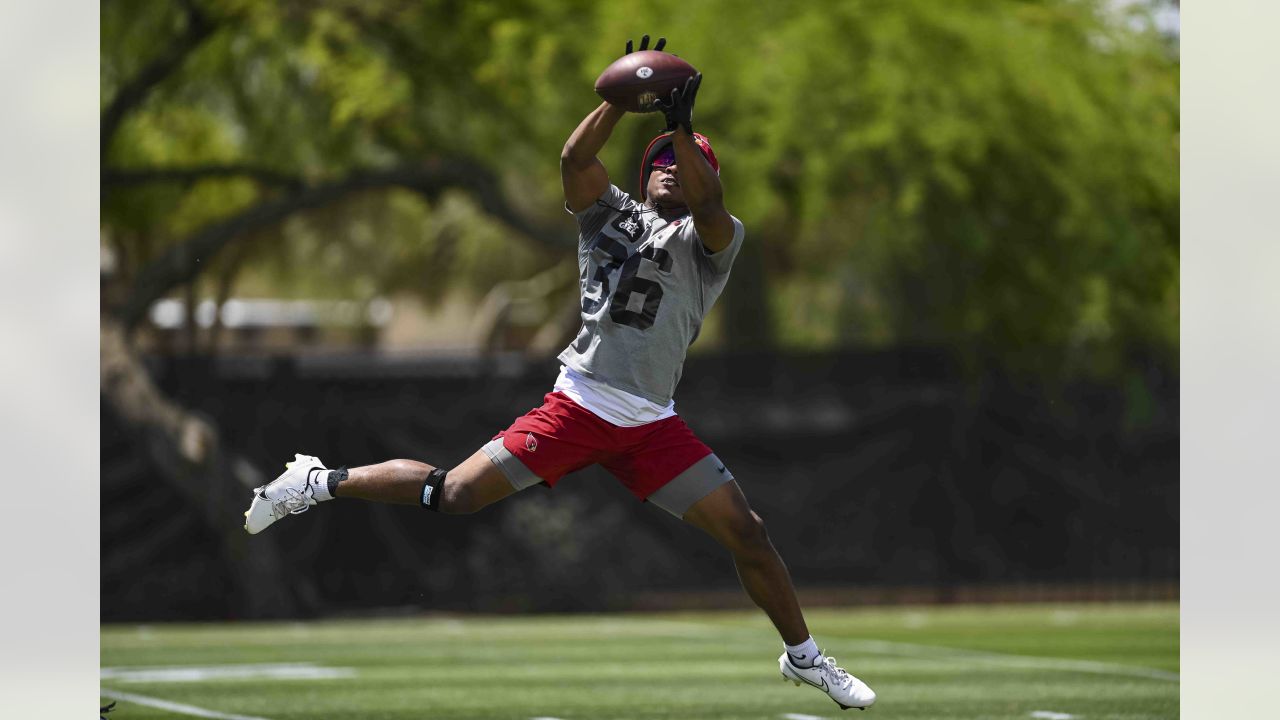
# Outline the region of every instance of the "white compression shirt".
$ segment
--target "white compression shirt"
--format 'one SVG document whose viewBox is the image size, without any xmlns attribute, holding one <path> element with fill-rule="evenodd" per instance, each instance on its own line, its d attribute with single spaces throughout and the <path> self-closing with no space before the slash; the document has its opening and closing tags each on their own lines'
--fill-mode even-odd
<svg viewBox="0 0 1280 720">
<path fill-rule="evenodd" d="M 643 425 L 675 415 L 673 399 L 664 406 L 589 378 L 563 365 L 554 384 L 554 390 L 562 392 L 575 402 L 607 422 L 617 426 L 630 427 Z"/>
</svg>

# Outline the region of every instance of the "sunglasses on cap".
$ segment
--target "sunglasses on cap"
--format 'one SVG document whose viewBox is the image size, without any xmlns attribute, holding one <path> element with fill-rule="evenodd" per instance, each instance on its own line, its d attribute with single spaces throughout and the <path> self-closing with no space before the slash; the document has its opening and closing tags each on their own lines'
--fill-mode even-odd
<svg viewBox="0 0 1280 720">
<path fill-rule="evenodd" d="M 676 160 L 675 153 L 673 148 L 668 147 L 658 154 L 651 163 L 652 169 L 663 169 L 676 164 Z"/>
</svg>

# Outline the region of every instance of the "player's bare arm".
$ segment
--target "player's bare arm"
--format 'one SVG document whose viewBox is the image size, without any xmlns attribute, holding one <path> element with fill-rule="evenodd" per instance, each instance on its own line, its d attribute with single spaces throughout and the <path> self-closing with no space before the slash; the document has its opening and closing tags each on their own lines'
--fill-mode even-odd
<svg viewBox="0 0 1280 720">
<path fill-rule="evenodd" d="M 681 127 L 674 132 L 673 143 L 676 156 L 679 182 L 683 190 L 688 209 L 704 246 L 713 253 L 723 250 L 730 245 L 734 234 L 734 225 L 730 214 L 724 206 L 722 187 L 719 177 L 695 145 L 693 137 Z"/>
<path fill-rule="evenodd" d="M 560 162 L 563 190 L 568 208 L 575 213 L 591 206 L 609 186 L 609 179 L 606 168 L 597 156 L 625 111 L 607 102 L 603 103 L 584 118 L 570 136 L 563 148 Z"/>
<path fill-rule="evenodd" d="M 598 154 L 608 140 L 615 126 L 625 113 L 625 109 L 606 101 L 585 117 L 568 139 L 562 151 L 560 167 L 565 198 L 568 208 L 575 213 L 590 207 L 610 185 L 606 168 L 598 158 Z M 641 51 L 648 50 L 649 36 L 644 34 L 639 47 Z M 628 40 L 623 55 L 628 55 L 634 52 L 633 42 Z M 666 38 L 659 38 L 654 51 L 661 51 L 666 43 Z"/>
<path fill-rule="evenodd" d="M 657 106 L 665 114 L 669 129 L 673 131 L 672 141 L 677 163 L 677 178 L 685 203 L 704 246 L 713 253 L 729 247 L 734 235 L 734 223 L 723 202 L 723 192 L 718 173 L 714 170 L 695 144 L 692 127 L 692 115 L 695 98 L 703 76 L 699 73 L 688 79 L 683 87 L 672 91 L 670 98 L 657 101 Z"/>
</svg>

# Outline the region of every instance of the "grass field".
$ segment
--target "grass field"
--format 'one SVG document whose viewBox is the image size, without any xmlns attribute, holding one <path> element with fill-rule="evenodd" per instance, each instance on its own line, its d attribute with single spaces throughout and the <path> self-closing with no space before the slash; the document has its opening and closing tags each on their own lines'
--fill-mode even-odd
<svg viewBox="0 0 1280 720">
<path fill-rule="evenodd" d="M 782 682 L 775 662 L 782 648 L 762 615 L 740 612 L 621 615 L 427 618 L 386 620 L 102 627 L 101 651 L 103 703 L 120 700 L 108 720 L 202 717 L 371 719 L 478 718 L 597 720 L 629 718 L 803 720 L 811 718 L 1019 718 L 1129 720 L 1178 717 L 1178 605 L 1119 605 L 1010 605 L 810 610 L 809 622 L 820 645 L 879 692 L 879 702 L 867 712 L 843 711 L 818 691 Z"/>
</svg>

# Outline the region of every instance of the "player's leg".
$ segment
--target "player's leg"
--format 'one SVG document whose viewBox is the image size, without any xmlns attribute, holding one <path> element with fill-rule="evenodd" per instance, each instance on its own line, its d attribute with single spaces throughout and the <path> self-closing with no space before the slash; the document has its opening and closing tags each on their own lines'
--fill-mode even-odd
<svg viewBox="0 0 1280 720">
<path fill-rule="evenodd" d="M 352 469 L 329 470 L 318 458 L 299 454 L 282 475 L 255 491 L 251 506 L 245 514 L 245 529 L 253 535 L 288 515 L 300 513 L 321 502 L 342 498 L 355 498 L 384 503 L 416 505 L 451 514 L 464 514 L 476 511 L 519 490 L 541 483 L 552 487 L 563 475 L 593 463 L 598 452 L 592 441 L 601 431 L 591 423 L 608 425 L 563 396 L 552 392 L 545 397 L 543 405 L 516 419 L 512 425 L 455 468 L 445 470 L 420 461 L 399 459 Z M 543 438 L 540 453 L 538 438 Z"/>
<path fill-rule="evenodd" d="M 627 442 L 603 463 L 635 494 L 708 533 L 730 553 L 743 586 L 754 602 L 767 614 L 781 636 L 785 647 L 778 664 L 783 677 L 796 683 L 805 682 L 819 688 L 842 707 L 870 707 L 876 696 L 864 683 L 837 666 L 834 659 L 824 657 L 808 631 L 789 572 L 769 538 L 760 516 L 753 512 L 741 490 L 724 463 L 676 416 L 625 431 Z"/>
<path fill-rule="evenodd" d="M 787 645 L 795 646 L 804 643 L 810 636 L 788 570 L 769 538 L 762 519 L 751 508 L 736 481 L 729 480 L 695 503 L 683 516 L 684 520 L 703 530 L 730 552 L 742 585 L 755 604 L 766 613 Z"/>
<path fill-rule="evenodd" d="M 330 470 L 316 457 L 299 455 L 277 479 L 256 491 L 249 509 L 245 514 L 245 529 L 252 534 L 260 532 L 287 515 L 300 513 L 319 503 L 339 498 L 355 498 L 390 504 L 420 505 L 431 510 L 453 514 L 472 513 L 519 490 L 499 466 L 498 461 L 481 449 L 457 467 L 447 471 L 420 461 L 399 459 L 357 468 Z"/>
<path fill-rule="evenodd" d="M 788 570 L 769 538 L 762 519 L 752 510 L 736 481 L 729 480 L 692 504 L 683 515 L 683 519 L 705 531 L 730 552 L 744 589 L 775 625 L 786 647 L 779 659 L 779 668 L 784 678 L 798 684 L 805 682 L 822 690 L 843 708 L 855 707 L 863 709 L 875 703 L 876 695 L 866 684 L 838 666 L 833 658 L 823 657 L 807 628 Z"/>
<path fill-rule="evenodd" d="M 438 469 L 426 463 L 414 460 L 398 459 L 377 464 L 349 469 L 347 478 L 336 484 L 334 496 L 340 498 L 354 498 L 383 503 L 414 505 L 423 505 L 423 495 L 434 474 L 438 476 Z M 433 487 L 433 492 L 441 493 L 434 509 L 447 514 L 465 514 L 475 512 L 517 491 L 493 460 L 483 451 L 477 451 L 460 465 L 447 471 L 438 487 Z"/>
<path fill-rule="evenodd" d="M 771 543 L 760 518 L 752 511 L 730 471 L 677 415 L 654 423 L 619 431 L 626 442 L 602 464 L 637 496 L 704 530 L 730 552 L 744 588 L 756 604 L 766 612 L 787 645 L 803 643 L 809 636 L 787 569 Z"/>
</svg>

